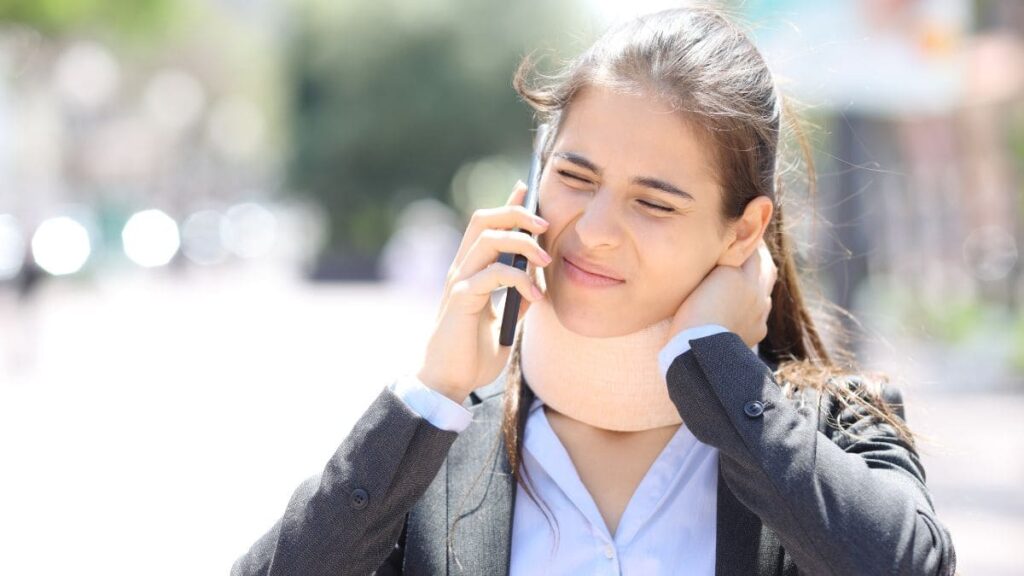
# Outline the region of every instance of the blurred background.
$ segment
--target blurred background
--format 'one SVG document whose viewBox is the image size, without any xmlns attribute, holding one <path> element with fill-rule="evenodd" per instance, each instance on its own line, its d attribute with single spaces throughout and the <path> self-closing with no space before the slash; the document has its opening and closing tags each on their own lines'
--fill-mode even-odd
<svg viewBox="0 0 1024 576">
<path fill-rule="evenodd" d="M 686 2 L 434 0 L 0 0 L 0 463 L 0 559 L 5 574 L 222 574 L 281 514 L 294 487 L 324 464 L 369 403 L 396 375 L 414 368 L 433 320 L 445 273 L 473 209 L 501 204 L 517 179 L 526 179 L 532 114 L 510 88 L 515 64 L 528 52 L 574 57 L 612 21 Z M 820 179 L 815 203 L 791 219 L 808 284 L 853 315 L 845 321 L 861 364 L 891 374 L 905 392 L 909 425 L 923 437 L 921 450 L 936 508 L 953 533 L 963 575 L 1024 575 L 1024 561 L 1012 545 L 1024 543 L 1024 280 L 1019 254 L 1024 236 L 1024 3 L 1017 0 L 752 0 L 721 3 L 745 21 L 789 95 L 803 103 Z"/>
</svg>

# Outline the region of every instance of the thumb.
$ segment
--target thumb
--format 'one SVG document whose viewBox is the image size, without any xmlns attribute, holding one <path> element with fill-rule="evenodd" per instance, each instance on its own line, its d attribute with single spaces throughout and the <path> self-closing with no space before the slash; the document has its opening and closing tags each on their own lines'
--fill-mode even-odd
<svg viewBox="0 0 1024 576">
<path fill-rule="evenodd" d="M 521 302 L 519 307 L 519 311 L 517 317 L 518 321 L 521 322 L 529 308 L 532 304 L 532 302 L 525 298 L 521 298 Z"/>
<path fill-rule="evenodd" d="M 528 268 L 527 272 L 534 283 L 542 292 L 544 298 L 547 298 L 546 287 L 546 283 L 543 269 L 535 266 L 531 263 L 528 263 Z M 533 303 L 533 302 L 523 297 L 518 318 L 522 319 L 526 312 Z"/>
</svg>

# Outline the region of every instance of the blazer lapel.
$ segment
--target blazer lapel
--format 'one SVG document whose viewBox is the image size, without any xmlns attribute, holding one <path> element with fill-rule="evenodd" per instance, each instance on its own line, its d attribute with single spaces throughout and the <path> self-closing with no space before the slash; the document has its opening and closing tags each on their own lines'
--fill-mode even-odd
<svg viewBox="0 0 1024 576">
<path fill-rule="evenodd" d="M 454 575 L 475 575 L 482 574 L 507 576 L 510 563 L 511 535 L 515 494 L 515 484 L 505 452 L 505 444 L 501 433 L 502 403 L 501 385 L 493 385 L 476 392 L 484 400 L 473 408 L 474 415 L 473 422 L 459 437 L 450 450 L 447 461 L 447 502 L 449 526 L 454 526 L 452 546 L 448 550 L 448 573 Z"/>
</svg>

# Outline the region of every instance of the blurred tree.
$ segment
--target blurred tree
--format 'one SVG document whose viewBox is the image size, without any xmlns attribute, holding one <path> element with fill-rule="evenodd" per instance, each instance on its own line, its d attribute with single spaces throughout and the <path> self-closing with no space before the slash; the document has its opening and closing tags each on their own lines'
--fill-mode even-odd
<svg viewBox="0 0 1024 576">
<path fill-rule="evenodd" d="M 521 56 L 536 49 L 566 49 L 566 23 L 575 12 L 573 3 L 553 3 L 534 0 L 512 3 L 495 0 L 440 0 L 406 4 L 393 0 L 355 0 L 344 3 L 309 1 L 300 5 L 291 43 L 293 153 L 288 170 L 291 187 L 315 197 L 328 209 L 331 222 L 329 240 L 318 276 L 341 277 L 373 276 L 375 258 L 391 233 L 398 210 L 413 199 L 431 197 L 446 201 L 453 174 L 466 161 L 498 154 L 527 155 L 531 139 L 531 113 L 512 90 L 510 79 Z M 579 28 L 578 14 L 570 28 Z"/>
</svg>

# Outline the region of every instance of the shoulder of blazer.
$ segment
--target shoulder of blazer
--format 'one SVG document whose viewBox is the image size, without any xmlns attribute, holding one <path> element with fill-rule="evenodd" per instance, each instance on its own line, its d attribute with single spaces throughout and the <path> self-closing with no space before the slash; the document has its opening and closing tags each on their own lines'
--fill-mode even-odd
<svg viewBox="0 0 1024 576">
<path fill-rule="evenodd" d="M 845 402 L 838 397 L 835 389 L 820 390 L 812 388 L 803 388 L 793 396 L 798 407 L 816 408 L 818 419 L 818 430 L 834 442 L 843 445 L 849 438 L 841 432 L 855 425 L 864 431 L 884 424 L 873 411 L 857 404 Z M 885 403 L 893 413 L 905 422 L 906 418 L 903 395 L 900 388 L 889 383 L 875 380 L 865 375 L 849 374 L 837 378 L 833 383 L 836 387 L 844 389 L 847 394 L 856 396 L 870 404 L 877 406 L 879 402 Z"/>
</svg>

